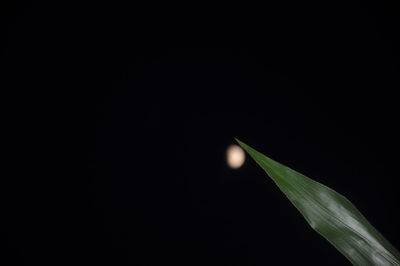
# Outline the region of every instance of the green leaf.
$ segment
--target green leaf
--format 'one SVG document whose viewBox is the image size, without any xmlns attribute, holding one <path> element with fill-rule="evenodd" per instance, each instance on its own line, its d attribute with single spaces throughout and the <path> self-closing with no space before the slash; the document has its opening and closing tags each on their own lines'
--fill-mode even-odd
<svg viewBox="0 0 400 266">
<path fill-rule="evenodd" d="M 280 189 L 300 212 L 313 229 L 325 238 L 350 261 L 354 265 L 400 265 L 400 253 L 377 231 L 347 198 L 331 189 L 271 159 L 250 147 L 241 141 L 236 139 L 243 149 L 247 151 L 250 155 L 268 174 Z"/>
</svg>

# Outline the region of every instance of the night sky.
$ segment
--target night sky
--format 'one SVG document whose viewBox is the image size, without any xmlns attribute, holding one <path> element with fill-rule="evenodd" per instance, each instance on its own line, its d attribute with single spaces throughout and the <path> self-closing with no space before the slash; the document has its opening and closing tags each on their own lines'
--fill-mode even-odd
<svg viewBox="0 0 400 266">
<path fill-rule="evenodd" d="M 337 1 L 333 3 L 307 2 L 255 5 L 249 3 L 222 5 L 128 5 L 89 3 L 66 6 L 46 4 L 3 5 L 1 13 L 2 29 L 1 71 L 5 105 L 6 165 L 12 168 L 4 177 L 2 232 L 6 265 L 191 265 L 195 266 L 284 265 L 350 265 L 344 256 L 313 230 L 257 164 L 249 156 L 241 168 L 228 168 L 225 153 L 236 137 L 272 158 L 328 186 L 347 197 L 394 246 L 400 249 L 400 237 L 398 151 L 400 146 L 398 125 L 399 99 L 395 92 L 400 88 L 399 74 L 398 7 L 386 1 Z"/>
</svg>

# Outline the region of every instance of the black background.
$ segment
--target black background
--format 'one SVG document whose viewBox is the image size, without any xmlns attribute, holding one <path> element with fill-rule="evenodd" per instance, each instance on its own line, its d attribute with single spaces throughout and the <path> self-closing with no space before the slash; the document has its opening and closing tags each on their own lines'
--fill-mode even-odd
<svg viewBox="0 0 400 266">
<path fill-rule="evenodd" d="M 254 5 L 248 3 L 219 5 L 148 4 L 149 6 L 90 3 L 66 6 L 44 4 L 2 5 L 2 61 L 5 143 L 7 147 L 5 164 L 12 169 L 3 178 L 3 235 L 7 265 L 72 265 L 349 265 L 345 258 L 308 226 L 302 217 L 259 167 L 249 157 L 239 170 L 228 169 L 225 159 L 226 148 L 238 138 L 269 156 L 334 189 L 349 198 L 384 236 L 398 248 L 400 247 L 398 177 L 398 100 L 399 76 L 398 7 L 389 2 L 338 1 L 334 3 L 307 2 Z"/>
</svg>

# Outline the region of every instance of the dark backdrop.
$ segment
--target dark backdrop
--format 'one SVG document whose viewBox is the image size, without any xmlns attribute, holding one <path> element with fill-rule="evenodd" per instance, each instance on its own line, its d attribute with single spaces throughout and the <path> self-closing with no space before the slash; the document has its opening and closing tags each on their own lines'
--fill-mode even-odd
<svg viewBox="0 0 400 266">
<path fill-rule="evenodd" d="M 13 171 L 4 180 L 4 218 L 5 259 L 16 265 L 48 264 L 53 265 L 287 265 L 349 265 L 345 258 L 308 226 L 302 217 L 260 168 L 249 157 L 241 168 L 233 170 L 226 165 L 225 150 L 236 137 L 269 156 L 334 189 L 349 198 L 384 236 L 398 248 L 400 247 L 398 177 L 398 114 L 399 62 L 397 17 L 398 7 L 386 1 L 341 1 L 333 3 L 306 2 L 261 5 L 229 4 L 220 6 L 156 4 L 145 6 L 82 4 L 71 6 L 55 6 L 51 4 L 8 5 L 2 9 L 3 31 L 2 66 L 7 96 L 12 102 L 5 112 L 10 138 L 6 139 L 11 148 L 7 156 Z"/>
</svg>

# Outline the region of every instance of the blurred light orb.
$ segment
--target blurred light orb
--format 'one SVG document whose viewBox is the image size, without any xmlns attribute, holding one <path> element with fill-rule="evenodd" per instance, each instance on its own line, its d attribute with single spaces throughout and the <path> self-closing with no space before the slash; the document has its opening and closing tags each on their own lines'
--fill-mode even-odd
<svg viewBox="0 0 400 266">
<path fill-rule="evenodd" d="M 233 144 L 227 148 L 226 157 L 227 155 L 227 162 L 228 166 L 234 169 L 236 169 L 240 168 L 243 164 L 245 160 L 245 153 L 241 147 L 237 145 Z"/>
</svg>

